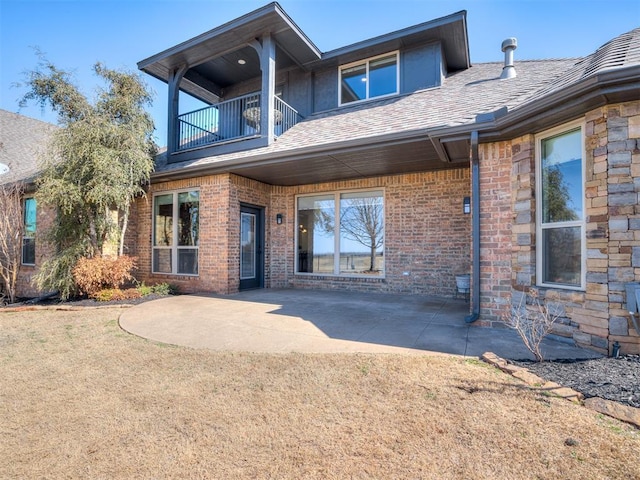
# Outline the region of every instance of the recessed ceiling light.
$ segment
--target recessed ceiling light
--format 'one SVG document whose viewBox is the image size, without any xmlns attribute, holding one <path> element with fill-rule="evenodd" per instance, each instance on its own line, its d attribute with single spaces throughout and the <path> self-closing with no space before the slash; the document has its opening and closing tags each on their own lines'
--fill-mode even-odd
<svg viewBox="0 0 640 480">
<path fill-rule="evenodd" d="M 246 63 L 246 60 L 242 59 L 238 59 L 238 64 L 243 65 L 247 64 Z"/>
</svg>

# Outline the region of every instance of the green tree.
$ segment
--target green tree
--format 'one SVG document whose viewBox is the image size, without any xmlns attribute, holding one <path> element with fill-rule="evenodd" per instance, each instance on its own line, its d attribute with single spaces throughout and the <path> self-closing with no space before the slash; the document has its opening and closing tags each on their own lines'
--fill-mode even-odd
<svg viewBox="0 0 640 480">
<path fill-rule="evenodd" d="M 153 121 L 144 108 L 151 104 L 152 97 L 145 84 L 137 74 L 109 69 L 99 62 L 92 68 L 104 86 L 98 89 L 94 102 L 87 98 L 73 82 L 70 73 L 59 69 L 41 56 L 38 68 L 26 74 L 27 92 L 21 100 L 21 106 L 33 100 L 43 108 L 49 107 L 58 114 L 58 122 L 61 127 L 54 135 L 51 152 L 43 162 L 42 172 L 37 181 L 37 204 L 54 208 L 58 215 L 47 237 L 55 252 L 41 267 L 35 280 L 39 288 L 46 290 L 58 290 L 64 299 L 75 292 L 72 270 L 79 258 L 101 255 L 109 238 L 118 238 L 118 253 L 123 253 L 125 235 L 132 200 L 139 195 L 144 195 L 144 184 L 148 183 L 153 167 L 153 156 L 156 150 L 152 137 L 154 129 Z"/>
<path fill-rule="evenodd" d="M 565 180 L 562 171 L 558 165 L 552 165 L 543 168 L 543 214 L 545 222 L 551 222 L 570 221 L 578 219 L 578 215 L 572 206 L 572 199 L 569 190 L 569 186 Z"/>
</svg>

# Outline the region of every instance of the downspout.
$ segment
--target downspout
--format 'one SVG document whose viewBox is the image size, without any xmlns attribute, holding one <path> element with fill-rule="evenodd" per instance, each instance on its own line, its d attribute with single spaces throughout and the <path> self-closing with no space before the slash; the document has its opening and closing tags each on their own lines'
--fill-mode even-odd
<svg viewBox="0 0 640 480">
<path fill-rule="evenodd" d="M 472 198 L 472 260 L 472 293 L 471 297 L 472 309 L 471 314 L 465 317 L 465 323 L 473 323 L 479 318 L 480 312 L 480 189 L 479 166 L 478 135 L 476 130 L 471 133 L 471 160 L 472 190 L 471 194 Z"/>
</svg>

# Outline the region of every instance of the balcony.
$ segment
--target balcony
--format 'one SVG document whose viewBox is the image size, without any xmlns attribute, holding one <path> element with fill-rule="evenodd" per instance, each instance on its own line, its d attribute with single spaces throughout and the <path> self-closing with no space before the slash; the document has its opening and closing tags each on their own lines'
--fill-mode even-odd
<svg viewBox="0 0 640 480">
<path fill-rule="evenodd" d="M 254 138 L 261 136 L 260 112 L 261 94 L 257 93 L 239 97 L 194 111 L 182 114 L 177 117 L 177 131 L 176 152 L 184 152 L 190 150 Z M 274 96 L 274 136 L 279 136 L 298 123 L 301 118 L 297 111 L 279 98 Z"/>
</svg>

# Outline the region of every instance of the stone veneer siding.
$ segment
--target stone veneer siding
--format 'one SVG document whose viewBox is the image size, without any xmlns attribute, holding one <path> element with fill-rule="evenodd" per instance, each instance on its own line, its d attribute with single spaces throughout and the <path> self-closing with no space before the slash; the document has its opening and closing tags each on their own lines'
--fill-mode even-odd
<svg viewBox="0 0 640 480">
<path fill-rule="evenodd" d="M 576 291 L 540 287 L 540 297 L 553 312 L 561 315 L 554 333 L 572 338 L 579 344 L 609 354 L 615 341 L 619 342 L 622 353 L 640 353 L 640 335 L 635 330 L 625 306 L 625 282 L 640 282 L 640 208 L 638 204 L 640 188 L 640 101 L 611 105 L 588 112 L 584 117 L 586 177 L 586 291 Z M 481 146 L 482 233 L 481 260 L 481 319 L 486 324 L 496 323 L 510 312 L 512 297 L 514 306 L 519 303 L 523 289 L 536 285 L 535 252 L 536 243 L 535 212 L 535 144 L 533 134 L 505 142 Z M 504 177 L 506 171 L 511 177 L 508 182 Z M 510 239 L 503 236 L 510 229 Z"/>
<path fill-rule="evenodd" d="M 439 171 L 290 187 L 268 185 L 238 176 L 225 174 L 154 184 L 150 188 L 148 197 L 137 201 L 134 207 L 136 223 L 128 236 L 128 252 L 139 257 L 139 278 L 149 283 L 170 282 L 186 292 L 210 291 L 223 294 L 237 292 L 239 284 L 239 212 L 241 203 L 263 207 L 265 211 L 265 288 L 317 288 L 453 296 L 455 292 L 455 274 L 469 272 L 470 238 L 470 216 L 462 213 L 462 198 L 470 195 L 469 168 Z M 382 189 L 385 193 L 385 278 L 357 278 L 295 274 L 295 195 L 354 190 L 359 189 Z M 195 277 L 151 273 L 152 194 L 185 188 L 200 188 L 200 222 L 199 275 Z M 280 226 L 275 223 L 276 213 L 281 213 L 285 219 Z"/>
</svg>

